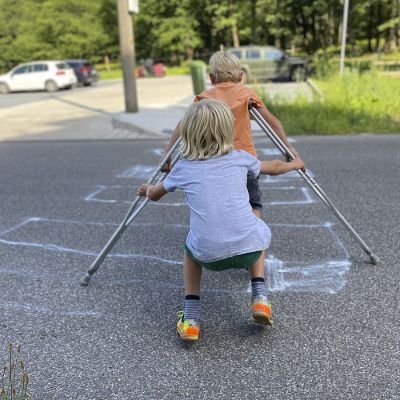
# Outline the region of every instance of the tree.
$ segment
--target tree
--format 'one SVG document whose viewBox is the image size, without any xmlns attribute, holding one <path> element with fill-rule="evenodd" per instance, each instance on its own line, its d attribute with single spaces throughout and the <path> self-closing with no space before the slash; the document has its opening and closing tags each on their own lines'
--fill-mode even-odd
<svg viewBox="0 0 400 400">
<path fill-rule="evenodd" d="M 98 17 L 101 4 L 95 0 L 88 0 L 84 2 L 77 0 L 70 0 L 66 2 L 62 0 L 0 0 L 0 5 L 2 12 L 0 16 L 0 62 L 2 67 L 8 68 L 18 63 L 35 59 L 91 58 L 100 53 L 107 39 Z"/>
</svg>

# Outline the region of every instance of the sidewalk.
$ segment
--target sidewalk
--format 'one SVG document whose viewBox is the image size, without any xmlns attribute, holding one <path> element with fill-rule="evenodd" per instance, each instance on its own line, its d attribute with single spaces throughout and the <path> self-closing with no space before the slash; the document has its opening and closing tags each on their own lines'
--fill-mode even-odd
<svg viewBox="0 0 400 400">
<path fill-rule="evenodd" d="M 106 140 L 146 138 L 151 139 L 168 138 L 182 117 L 187 106 L 191 104 L 194 98 L 191 77 L 187 75 L 161 78 L 146 78 L 137 80 L 137 88 L 139 113 L 124 113 L 124 97 L 122 80 L 102 81 L 97 85 L 58 92 L 53 94 L 44 92 L 24 93 L 14 93 L 0 97 L 0 141 L 83 140 Z M 310 96 L 311 90 L 304 85 L 293 83 L 259 85 L 269 95 L 279 98 L 292 97 L 301 91 Z M 257 135 L 261 132 L 256 124 L 252 122 L 253 132 Z"/>
<path fill-rule="evenodd" d="M 186 109 L 193 101 L 195 95 L 191 94 L 190 95 L 177 101 L 173 104 L 168 104 L 160 107 L 154 105 L 141 107 L 138 113 L 127 113 L 123 112 L 114 114 L 112 121 L 114 127 L 131 130 L 142 134 L 162 136 L 169 135 L 183 115 Z M 314 89 L 305 83 L 285 83 L 276 84 L 272 83 L 262 84 L 258 85 L 260 89 L 265 91 L 266 95 L 271 98 L 275 98 L 278 101 L 291 101 L 299 95 L 310 99 L 312 98 Z M 169 93 L 162 89 L 162 86 L 156 88 L 158 99 L 169 99 Z M 251 120 L 253 134 L 258 135 L 263 133 L 255 122 Z M 210 83 L 207 84 L 211 87 Z"/>
<path fill-rule="evenodd" d="M 49 94 L 41 92 L 31 93 L 14 93 L 0 98 L 0 141 L 53 140 L 93 140 L 150 138 L 158 138 L 167 137 L 174 128 L 182 116 L 186 107 L 193 101 L 192 85 L 190 76 L 172 76 L 174 77 L 138 79 L 137 85 L 139 104 L 139 113 L 130 114 L 121 112 L 124 108 L 123 84 L 121 80 L 115 81 L 104 81 L 92 87 L 75 89 L 70 91 L 61 91 L 54 94 Z"/>
</svg>

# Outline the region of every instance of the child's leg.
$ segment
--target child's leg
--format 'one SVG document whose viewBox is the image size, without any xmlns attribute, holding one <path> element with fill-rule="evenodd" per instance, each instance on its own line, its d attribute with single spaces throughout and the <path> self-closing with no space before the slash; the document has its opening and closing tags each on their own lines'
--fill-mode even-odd
<svg viewBox="0 0 400 400">
<path fill-rule="evenodd" d="M 251 173 L 249 172 L 247 176 L 247 188 L 249 195 L 249 201 L 252 208 L 253 213 L 259 218 L 261 217 L 262 204 L 261 197 L 261 192 L 259 188 L 258 179 L 258 177 L 256 177 Z"/>
<path fill-rule="evenodd" d="M 267 299 L 267 290 L 265 284 L 265 265 L 264 267 L 265 259 L 265 251 L 263 251 L 259 259 L 249 268 L 249 272 L 251 277 L 252 295 L 252 303 L 251 307 L 253 320 L 256 322 L 267 325 L 272 325 L 271 310 L 271 305 Z"/>
<path fill-rule="evenodd" d="M 259 296 L 267 297 L 267 291 L 265 285 L 265 277 L 264 279 L 265 271 L 265 251 L 263 251 L 261 255 L 257 261 L 249 267 L 250 278 L 251 276 L 252 292 L 252 300 Z"/>
<path fill-rule="evenodd" d="M 195 295 L 200 296 L 200 284 L 202 273 L 202 267 L 193 261 L 191 257 L 184 251 L 184 260 L 183 271 L 184 277 L 185 295 Z"/>
<path fill-rule="evenodd" d="M 198 322 L 200 318 L 200 285 L 202 273 L 202 268 L 200 265 L 193 261 L 191 257 L 184 251 L 184 262 L 183 271 L 184 277 L 185 295 L 185 299 L 184 316 L 185 320 L 192 320 Z"/>
</svg>

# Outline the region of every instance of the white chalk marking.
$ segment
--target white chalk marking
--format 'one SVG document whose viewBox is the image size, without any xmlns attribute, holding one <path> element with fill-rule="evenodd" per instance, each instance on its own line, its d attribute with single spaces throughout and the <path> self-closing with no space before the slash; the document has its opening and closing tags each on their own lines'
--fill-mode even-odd
<svg viewBox="0 0 400 400">
<path fill-rule="evenodd" d="M 107 186 L 103 185 L 98 185 L 98 188 L 93 192 L 84 198 L 85 201 L 99 201 L 95 199 L 96 195 L 103 192 L 103 191 L 107 189 Z M 103 200 L 102 202 L 114 203 L 116 201 L 112 200 Z"/>
<path fill-rule="evenodd" d="M 266 148 L 262 149 L 257 149 L 257 153 L 262 155 L 265 156 L 282 156 L 282 153 L 276 148 Z"/>
<path fill-rule="evenodd" d="M 278 191 L 287 190 L 294 190 L 299 191 L 303 194 L 303 199 L 299 200 L 287 201 L 280 201 L 264 202 L 264 204 L 269 206 L 282 205 L 300 205 L 311 204 L 316 203 L 311 196 L 308 187 L 296 187 L 292 186 L 278 187 L 273 187 L 269 186 L 266 190 L 271 191 L 280 190 Z M 118 204 L 132 204 L 133 200 L 125 200 L 107 199 L 100 196 L 109 190 L 125 189 L 130 187 L 125 186 L 117 185 L 112 186 L 100 185 L 95 191 L 84 198 L 84 200 L 90 202 L 94 202 Z M 176 202 L 172 203 L 160 201 L 154 202 L 150 201 L 147 205 L 160 206 L 180 207 L 188 205 L 185 202 Z M 264 189 L 263 185 L 260 185 L 260 189 Z"/>
<path fill-rule="evenodd" d="M 294 261 L 284 261 L 270 254 L 266 262 L 266 274 L 269 291 L 276 292 L 280 291 L 322 293 L 334 294 L 341 290 L 346 284 L 345 276 L 352 263 L 347 259 L 329 260 L 312 264 L 308 262 Z M 39 243 L 23 241 L 15 241 L 0 238 L 0 243 L 16 246 L 24 246 L 37 248 L 50 251 L 73 253 L 88 256 L 97 256 L 97 252 L 80 250 L 49 243 Z M 271 227 L 282 227 L 296 229 L 326 229 L 332 236 L 339 249 L 343 251 L 342 257 L 349 257 L 343 244 L 333 230 L 334 224 L 329 221 L 322 224 L 286 224 L 280 223 L 270 224 Z M 22 228 L 29 223 L 39 222 L 102 226 L 118 226 L 114 223 L 84 222 L 75 220 L 51 219 L 36 217 L 32 217 L 2 232 L 0 236 Z M 109 257 L 130 259 L 149 260 L 165 265 L 182 266 L 182 261 L 179 261 L 141 254 L 110 253 Z M 18 271 L 1 268 L 0 273 L 9 273 L 18 275 Z M 188 229 L 187 224 L 170 224 L 179 229 Z M 138 223 L 142 226 L 154 226 L 154 223 Z M 225 291 L 225 289 L 207 289 L 211 291 Z M 112 283 L 119 284 L 118 280 Z M 227 288 L 226 292 L 232 291 Z"/>
<path fill-rule="evenodd" d="M 42 243 L 22 241 L 10 240 L 4 239 L 0 237 L 0 243 L 13 246 L 31 247 L 50 251 L 72 253 L 87 256 L 97 256 L 98 252 L 80 250 L 69 247 L 62 246 L 52 243 Z M 67 224 L 94 225 L 100 226 L 105 225 L 120 225 L 116 224 L 91 222 L 86 222 L 55 219 L 50 219 L 34 217 L 27 219 L 23 222 L 15 226 L 14 229 L 11 228 L 1 233 L 0 236 L 6 233 L 10 233 L 27 225 L 32 222 L 49 222 Z M 178 261 L 152 256 L 142 254 L 124 253 L 110 253 L 108 257 L 118 258 L 150 260 L 162 263 L 168 265 L 179 266 L 183 264 L 182 261 Z M 170 224 L 176 228 L 182 228 L 187 229 L 187 225 L 177 224 Z M 135 225 L 148 226 L 153 226 L 156 224 L 144 223 L 140 223 Z"/>
<path fill-rule="evenodd" d="M 109 190 L 126 189 L 131 187 L 127 186 L 115 185 L 113 186 L 99 185 L 97 189 L 92 193 L 85 197 L 84 200 L 90 202 L 110 203 L 117 204 L 115 203 L 124 204 L 132 204 L 133 199 L 129 200 L 125 200 L 105 199 L 98 196 L 102 194 Z M 157 206 L 161 206 L 166 207 L 164 206 L 177 207 L 186 206 L 186 202 L 178 202 L 172 203 L 161 201 L 149 201 L 147 205 Z"/>
<path fill-rule="evenodd" d="M 286 263 L 270 255 L 266 262 L 266 279 L 269 291 L 274 292 L 304 292 L 334 294 L 343 289 L 347 282 L 345 275 L 349 270 L 351 265 L 351 261 L 345 260 L 330 261 L 299 267 L 291 267 L 287 265 L 295 263 Z"/>
<path fill-rule="evenodd" d="M 26 219 L 22 222 L 4 231 L 0 232 L 0 236 L 15 231 L 20 228 L 32 222 L 49 222 L 56 223 L 75 224 L 85 226 L 85 225 L 100 226 L 118 226 L 121 224 L 109 222 L 97 222 L 77 220 L 73 220 L 59 219 L 40 217 L 31 217 Z M 186 224 L 170 223 L 169 225 L 175 228 L 182 228 L 186 229 L 190 225 Z M 140 226 L 152 226 L 156 225 L 155 223 L 139 222 L 135 222 L 135 225 Z"/>
<path fill-rule="evenodd" d="M 163 155 L 164 150 L 160 148 L 156 149 L 152 149 L 151 152 L 156 155 L 161 157 L 162 153 Z"/>
<path fill-rule="evenodd" d="M 147 180 L 152 174 L 155 170 L 157 166 L 140 165 L 136 165 L 126 170 L 117 176 L 119 178 L 139 178 Z"/>
<path fill-rule="evenodd" d="M 259 181 L 261 183 L 267 183 L 272 184 L 284 182 L 285 183 L 290 182 L 294 180 L 299 181 L 306 183 L 305 182 L 301 176 L 299 175 L 297 171 L 291 171 L 287 173 L 282 175 L 273 176 L 265 175 L 261 175 Z M 307 173 L 312 177 L 314 177 L 313 173 L 309 170 L 307 168 Z"/>
<path fill-rule="evenodd" d="M 284 201 L 279 201 L 265 202 L 263 203 L 269 206 L 282 205 L 299 205 L 312 204 L 315 202 L 314 201 L 310 195 L 308 188 L 304 187 L 297 188 L 291 187 L 279 187 L 271 188 L 271 186 L 268 190 L 270 191 L 275 190 L 300 190 L 304 197 L 302 200 Z"/>
<path fill-rule="evenodd" d="M 13 246 L 18 246 L 38 248 L 40 249 L 57 252 L 73 253 L 86 256 L 91 256 L 95 257 L 99 254 L 98 252 L 78 250 L 73 248 L 65 247 L 53 244 L 45 244 L 32 242 L 16 241 L 12 241 L 8 240 L 0 239 L 0 243 Z M 139 254 L 109 253 L 107 257 L 114 258 L 119 258 L 149 260 L 155 261 L 169 265 L 181 265 L 184 263 L 173 260 L 166 259 L 158 257 Z"/>
</svg>

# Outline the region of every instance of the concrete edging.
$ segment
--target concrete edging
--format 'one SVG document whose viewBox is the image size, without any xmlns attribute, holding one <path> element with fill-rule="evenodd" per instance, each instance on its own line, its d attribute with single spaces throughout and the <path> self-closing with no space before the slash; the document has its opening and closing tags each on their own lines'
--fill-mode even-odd
<svg viewBox="0 0 400 400">
<path fill-rule="evenodd" d="M 148 138 L 153 139 L 157 139 L 164 138 L 169 136 L 165 134 L 161 134 L 154 131 L 152 131 L 130 121 L 127 121 L 125 117 L 127 113 L 121 112 L 112 115 L 111 123 L 113 128 L 122 129 L 137 133 Z"/>
</svg>

